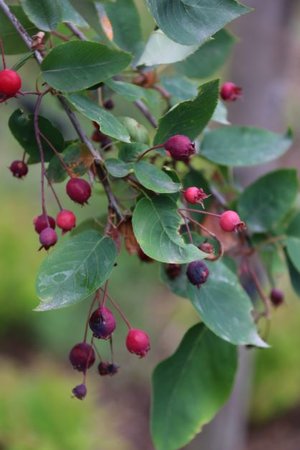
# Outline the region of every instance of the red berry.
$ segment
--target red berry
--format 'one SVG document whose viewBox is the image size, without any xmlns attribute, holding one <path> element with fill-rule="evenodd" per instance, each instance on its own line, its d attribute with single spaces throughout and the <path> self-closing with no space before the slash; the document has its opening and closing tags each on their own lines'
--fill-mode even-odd
<svg viewBox="0 0 300 450">
<path fill-rule="evenodd" d="M 188 161 L 189 157 L 195 153 L 195 145 L 187 136 L 183 135 L 174 135 L 167 140 L 164 144 L 165 150 L 169 152 L 171 156 L 174 160 Z"/>
<path fill-rule="evenodd" d="M 127 336 L 126 341 L 126 346 L 129 352 L 133 353 L 141 357 L 141 358 L 145 356 L 148 352 L 150 349 L 150 341 L 149 337 L 143 330 L 137 329 L 130 329 Z"/>
<path fill-rule="evenodd" d="M 14 177 L 21 178 L 22 178 L 27 175 L 28 171 L 28 165 L 24 162 L 20 160 L 16 160 L 12 162 L 9 168 L 12 173 Z"/>
<path fill-rule="evenodd" d="M 203 200 L 204 200 L 210 196 L 206 194 L 202 188 L 194 187 L 188 187 L 184 192 L 184 197 L 187 202 L 194 204 L 198 203 L 204 206 L 203 204 Z"/>
<path fill-rule="evenodd" d="M 116 327 L 116 322 L 112 312 L 107 308 L 102 306 L 95 310 L 92 314 L 89 320 L 89 325 L 93 333 L 94 337 L 101 339 L 109 339 L 114 331 Z"/>
<path fill-rule="evenodd" d="M 168 278 L 172 280 L 176 279 L 180 275 L 182 268 L 183 267 L 179 264 L 170 263 L 165 266 L 165 271 Z"/>
<path fill-rule="evenodd" d="M 66 232 L 72 230 L 76 225 L 76 218 L 75 214 L 71 211 L 63 209 L 58 213 L 56 218 L 57 226 L 63 230 L 63 232 Z"/>
<path fill-rule="evenodd" d="M 225 101 L 235 101 L 242 96 L 242 88 L 237 86 L 235 83 L 231 82 L 225 82 L 221 87 L 220 94 L 221 98 Z"/>
<path fill-rule="evenodd" d="M 85 398 L 87 393 L 87 389 L 85 384 L 81 384 L 79 385 L 74 387 L 72 391 L 72 392 L 74 396 L 75 397 L 81 400 Z"/>
<path fill-rule="evenodd" d="M 57 234 L 52 227 L 47 227 L 42 230 L 39 236 L 39 239 L 42 246 L 45 250 L 48 250 L 50 247 L 55 245 L 57 241 Z"/>
<path fill-rule="evenodd" d="M 221 214 L 219 224 L 223 231 L 230 232 L 240 229 L 245 227 L 245 224 L 241 221 L 239 216 L 235 211 L 229 210 Z"/>
<path fill-rule="evenodd" d="M 279 289 L 273 288 L 271 291 L 270 295 L 270 299 L 274 307 L 277 307 L 281 305 L 284 301 L 284 293 Z"/>
<path fill-rule="evenodd" d="M 198 287 L 206 282 L 209 275 L 209 271 L 208 268 L 204 262 L 200 260 L 190 262 L 187 267 L 187 272 L 186 272 L 188 280 L 194 285 Z"/>
<path fill-rule="evenodd" d="M 39 216 L 36 216 L 33 220 L 34 227 L 36 232 L 39 234 L 46 228 L 51 227 L 49 228 L 55 229 L 56 225 L 55 220 L 53 217 L 44 215 L 43 214 Z"/>
<path fill-rule="evenodd" d="M 66 191 L 69 197 L 75 202 L 84 205 L 82 204 L 88 203 L 87 202 L 91 195 L 91 187 L 89 183 L 85 180 L 81 178 L 71 178 L 68 182 L 66 186 Z"/>
<path fill-rule="evenodd" d="M 22 84 L 22 81 L 20 77 L 17 72 L 14 71 L 9 69 L 5 69 L 0 71 L 0 95 L 3 95 L 7 97 L 11 97 L 15 96 L 20 89 Z"/>
<path fill-rule="evenodd" d="M 89 344 L 83 342 L 75 345 L 71 350 L 69 354 L 69 359 L 74 369 L 75 369 L 81 372 L 84 372 L 94 364 L 95 360 L 95 353 L 93 347 Z"/>
</svg>

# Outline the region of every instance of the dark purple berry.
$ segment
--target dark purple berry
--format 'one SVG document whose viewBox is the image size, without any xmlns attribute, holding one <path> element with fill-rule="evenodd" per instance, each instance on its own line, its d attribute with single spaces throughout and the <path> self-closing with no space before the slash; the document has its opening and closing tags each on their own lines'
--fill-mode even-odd
<svg viewBox="0 0 300 450">
<path fill-rule="evenodd" d="M 174 264 L 170 263 L 170 264 L 165 265 L 165 272 L 169 279 L 173 280 L 177 278 L 180 274 L 182 269 L 182 266 L 179 264 Z"/>
<path fill-rule="evenodd" d="M 21 178 L 22 178 L 27 175 L 28 171 L 28 166 L 25 162 L 18 160 L 12 162 L 9 168 L 12 173 L 14 177 Z"/>
<path fill-rule="evenodd" d="M 102 306 L 95 310 L 92 314 L 89 320 L 89 325 L 93 333 L 94 337 L 101 339 L 109 339 L 116 327 L 116 322 L 114 317 L 112 313 L 107 307 Z"/>
<path fill-rule="evenodd" d="M 164 148 L 169 152 L 171 157 L 176 160 L 183 161 L 188 161 L 190 157 L 195 153 L 195 145 L 187 136 L 183 135 L 174 135 L 167 140 L 164 144 Z"/>
<path fill-rule="evenodd" d="M 270 299 L 274 307 L 279 307 L 280 305 L 284 303 L 284 293 L 279 289 L 273 288 L 271 291 L 270 295 Z"/>
<path fill-rule="evenodd" d="M 115 105 L 114 106 L 114 101 L 111 99 L 107 99 L 105 102 L 104 100 L 103 107 L 108 110 L 112 110 L 113 109 Z"/>
<path fill-rule="evenodd" d="M 75 369 L 81 372 L 84 372 L 94 364 L 95 360 L 95 353 L 93 347 L 89 344 L 83 342 L 75 345 L 71 350 L 69 354 L 69 359 L 74 369 Z"/>
<path fill-rule="evenodd" d="M 98 373 L 102 376 L 110 375 L 111 376 L 117 373 L 119 368 L 116 364 L 107 362 L 100 362 L 98 366 Z"/>
<path fill-rule="evenodd" d="M 42 246 L 45 250 L 49 250 L 48 249 L 56 244 L 58 237 L 57 239 L 57 234 L 53 228 L 49 227 L 48 227 L 44 229 L 43 229 L 40 234 L 39 237 L 40 242 Z"/>
<path fill-rule="evenodd" d="M 34 227 L 36 232 L 39 234 L 46 228 L 51 227 L 49 228 L 55 229 L 56 225 L 55 220 L 53 217 L 42 214 L 43 215 L 37 216 L 33 219 L 33 221 Z"/>
<path fill-rule="evenodd" d="M 206 265 L 203 261 L 199 260 L 197 260 L 188 264 L 187 271 L 186 273 L 189 281 L 194 285 L 198 286 L 199 288 L 201 284 L 205 283 L 209 275 L 209 271 Z"/>
<path fill-rule="evenodd" d="M 87 202 L 91 195 L 91 187 L 89 183 L 85 180 L 81 178 L 71 178 L 68 182 L 66 186 L 66 191 L 69 197 L 75 202 L 84 205 L 82 204 L 88 203 Z"/>
<path fill-rule="evenodd" d="M 72 391 L 73 394 L 76 398 L 81 400 L 85 398 L 87 393 L 87 389 L 85 384 L 82 384 L 75 386 Z"/>
</svg>

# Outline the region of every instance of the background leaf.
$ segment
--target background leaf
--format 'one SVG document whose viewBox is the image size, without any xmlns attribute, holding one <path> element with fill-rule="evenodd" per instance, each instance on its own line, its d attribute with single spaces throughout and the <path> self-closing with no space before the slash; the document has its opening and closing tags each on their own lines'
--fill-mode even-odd
<svg viewBox="0 0 300 450">
<path fill-rule="evenodd" d="M 179 191 L 181 187 L 181 183 L 176 183 L 170 178 L 168 174 L 154 165 L 149 163 L 145 161 L 140 161 L 134 165 L 134 171 L 138 181 L 146 188 L 153 191 L 157 193 L 174 193 Z"/>
<path fill-rule="evenodd" d="M 286 245 L 288 255 L 290 259 L 296 270 L 300 272 L 300 212 L 294 218 L 290 224 L 287 230 L 287 234 Z"/>
</svg>

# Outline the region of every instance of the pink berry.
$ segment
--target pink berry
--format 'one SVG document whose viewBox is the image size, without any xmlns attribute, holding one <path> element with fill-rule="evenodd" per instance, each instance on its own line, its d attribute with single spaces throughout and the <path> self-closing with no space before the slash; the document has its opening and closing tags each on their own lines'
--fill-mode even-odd
<svg viewBox="0 0 300 450">
<path fill-rule="evenodd" d="M 235 83 L 231 82 L 225 82 L 221 87 L 220 94 L 221 98 L 225 101 L 235 101 L 241 97 L 242 95 L 242 88 L 237 86 Z"/>
<path fill-rule="evenodd" d="M 20 89 L 22 84 L 22 81 L 20 77 L 17 72 L 14 71 L 9 69 L 5 69 L 0 71 L 0 95 L 6 96 L 7 97 L 11 97 L 15 96 Z"/>
<path fill-rule="evenodd" d="M 69 359 L 74 369 L 75 369 L 81 372 L 84 372 L 94 364 L 95 360 L 95 353 L 93 348 L 91 345 L 84 342 L 82 342 L 75 345 L 71 350 L 69 354 Z"/>
<path fill-rule="evenodd" d="M 230 232 L 235 231 L 241 228 L 244 228 L 245 224 L 241 221 L 239 216 L 235 211 L 229 210 L 221 214 L 219 224 L 223 231 Z"/>
<path fill-rule="evenodd" d="M 107 308 L 102 306 L 95 310 L 92 314 L 89 320 L 89 324 L 90 328 L 93 332 L 94 337 L 101 339 L 109 339 L 114 331 L 116 327 L 116 322 L 113 313 Z"/>
<path fill-rule="evenodd" d="M 28 165 L 24 162 L 20 160 L 16 160 L 12 162 L 9 168 L 12 173 L 14 177 L 21 178 L 22 178 L 27 175 L 28 171 Z"/>
<path fill-rule="evenodd" d="M 195 154 L 195 145 L 187 136 L 183 135 L 174 135 L 167 140 L 164 144 L 165 150 L 170 153 L 171 157 L 175 160 L 184 161 L 188 161 L 191 155 Z"/>
<path fill-rule="evenodd" d="M 126 341 L 126 346 L 129 352 L 133 353 L 141 357 L 141 358 L 145 356 L 148 352 L 150 349 L 150 341 L 149 337 L 143 330 L 137 329 L 130 329 L 127 336 Z"/>
<path fill-rule="evenodd" d="M 55 245 L 57 241 L 57 235 L 55 231 L 50 227 L 46 227 L 48 228 L 43 229 L 40 234 L 39 237 L 40 242 L 42 246 L 45 250 L 48 250 L 50 247 Z"/>
<path fill-rule="evenodd" d="M 36 216 L 33 220 L 34 227 L 36 232 L 39 234 L 46 228 L 49 227 L 53 229 L 55 229 L 56 225 L 55 220 L 53 217 L 44 215 L 43 214 L 39 216 Z"/>
<path fill-rule="evenodd" d="M 56 218 L 57 226 L 63 230 L 63 232 L 66 232 L 72 230 L 76 225 L 76 218 L 75 214 L 71 211 L 63 209 L 58 213 Z"/>
<path fill-rule="evenodd" d="M 91 187 L 89 183 L 85 180 L 81 178 L 71 178 L 68 182 L 66 186 L 66 191 L 69 197 L 75 202 L 84 205 L 82 204 L 88 203 L 87 202 L 91 195 Z"/>
<path fill-rule="evenodd" d="M 203 200 L 204 200 L 210 196 L 206 194 L 202 188 L 194 187 L 188 187 L 184 192 L 184 197 L 187 202 L 194 204 L 198 203 L 204 206 L 203 204 Z"/>
</svg>

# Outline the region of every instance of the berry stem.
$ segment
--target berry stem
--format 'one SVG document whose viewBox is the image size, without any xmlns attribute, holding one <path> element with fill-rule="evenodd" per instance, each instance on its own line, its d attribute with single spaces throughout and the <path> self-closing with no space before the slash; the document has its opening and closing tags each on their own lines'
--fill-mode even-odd
<svg viewBox="0 0 300 450">
<path fill-rule="evenodd" d="M 179 208 L 178 211 L 188 212 L 192 212 L 201 214 L 208 215 L 220 218 L 220 214 L 218 214 L 210 212 L 203 210 L 199 210 L 191 208 Z"/>
<path fill-rule="evenodd" d="M 187 229 L 188 235 L 191 243 L 194 244 L 193 241 L 192 235 L 190 229 L 188 222 L 188 218 L 182 214 L 180 211 L 179 213 L 180 215 L 183 219 L 185 223 L 185 225 Z"/>
<path fill-rule="evenodd" d="M 98 290 L 95 295 L 92 301 L 88 311 L 88 314 L 85 326 L 83 341 L 84 342 L 86 342 L 87 338 L 88 329 L 89 321 L 91 314 L 93 308 L 96 300 L 97 300 L 99 294 L 99 290 Z"/>
<path fill-rule="evenodd" d="M 164 144 L 160 144 L 155 146 L 154 146 L 148 149 L 142 153 L 141 153 L 137 159 L 137 163 L 138 162 L 147 154 L 152 151 L 156 149 L 163 148 Z"/>
<path fill-rule="evenodd" d="M 102 307 L 104 307 L 106 302 L 107 296 L 108 284 L 109 280 L 107 280 L 105 284 L 103 292 L 103 296 L 101 304 Z"/>
<path fill-rule="evenodd" d="M 127 325 L 128 329 L 131 329 L 132 327 L 130 323 L 127 319 L 126 317 L 118 305 L 107 292 L 107 297 L 110 301 L 114 307 L 118 312 L 125 323 Z M 101 288 L 100 289 L 103 293 L 103 289 Z"/>
<path fill-rule="evenodd" d="M 3 43 L 2 39 L 0 37 L 0 46 L 2 61 L 3 68 L 5 71 L 6 67 L 5 56 Z"/>
<path fill-rule="evenodd" d="M 265 316 L 267 318 L 266 319 L 270 320 L 271 314 L 271 303 L 268 297 L 264 292 L 260 282 L 255 272 L 250 266 L 247 262 L 247 270 L 250 275 L 252 278 L 258 293 L 264 305 L 265 309 L 262 313 L 257 315 L 256 320 L 257 321 L 261 316 Z"/>
<path fill-rule="evenodd" d="M 53 151 L 59 160 L 62 166 L 65 170 L 70 178 L 71 177 L 74 175 L 66 164 L 62 157 L 58 151 L 53 145 L 47 137 L 40 131 L 39 132 L 39 133 L 42 138 L 49 146 Z"/>
<path fill-rule="evenodd" d="M 60 210 L 64 210 L 63 209 L 62 205 L 54 188 L 53 185 L 48 176 L 46 172 L 45 174 L 46 178 L 47 178 L 48 184 L 52 192 L 55 199 Z"/>
</svg>

